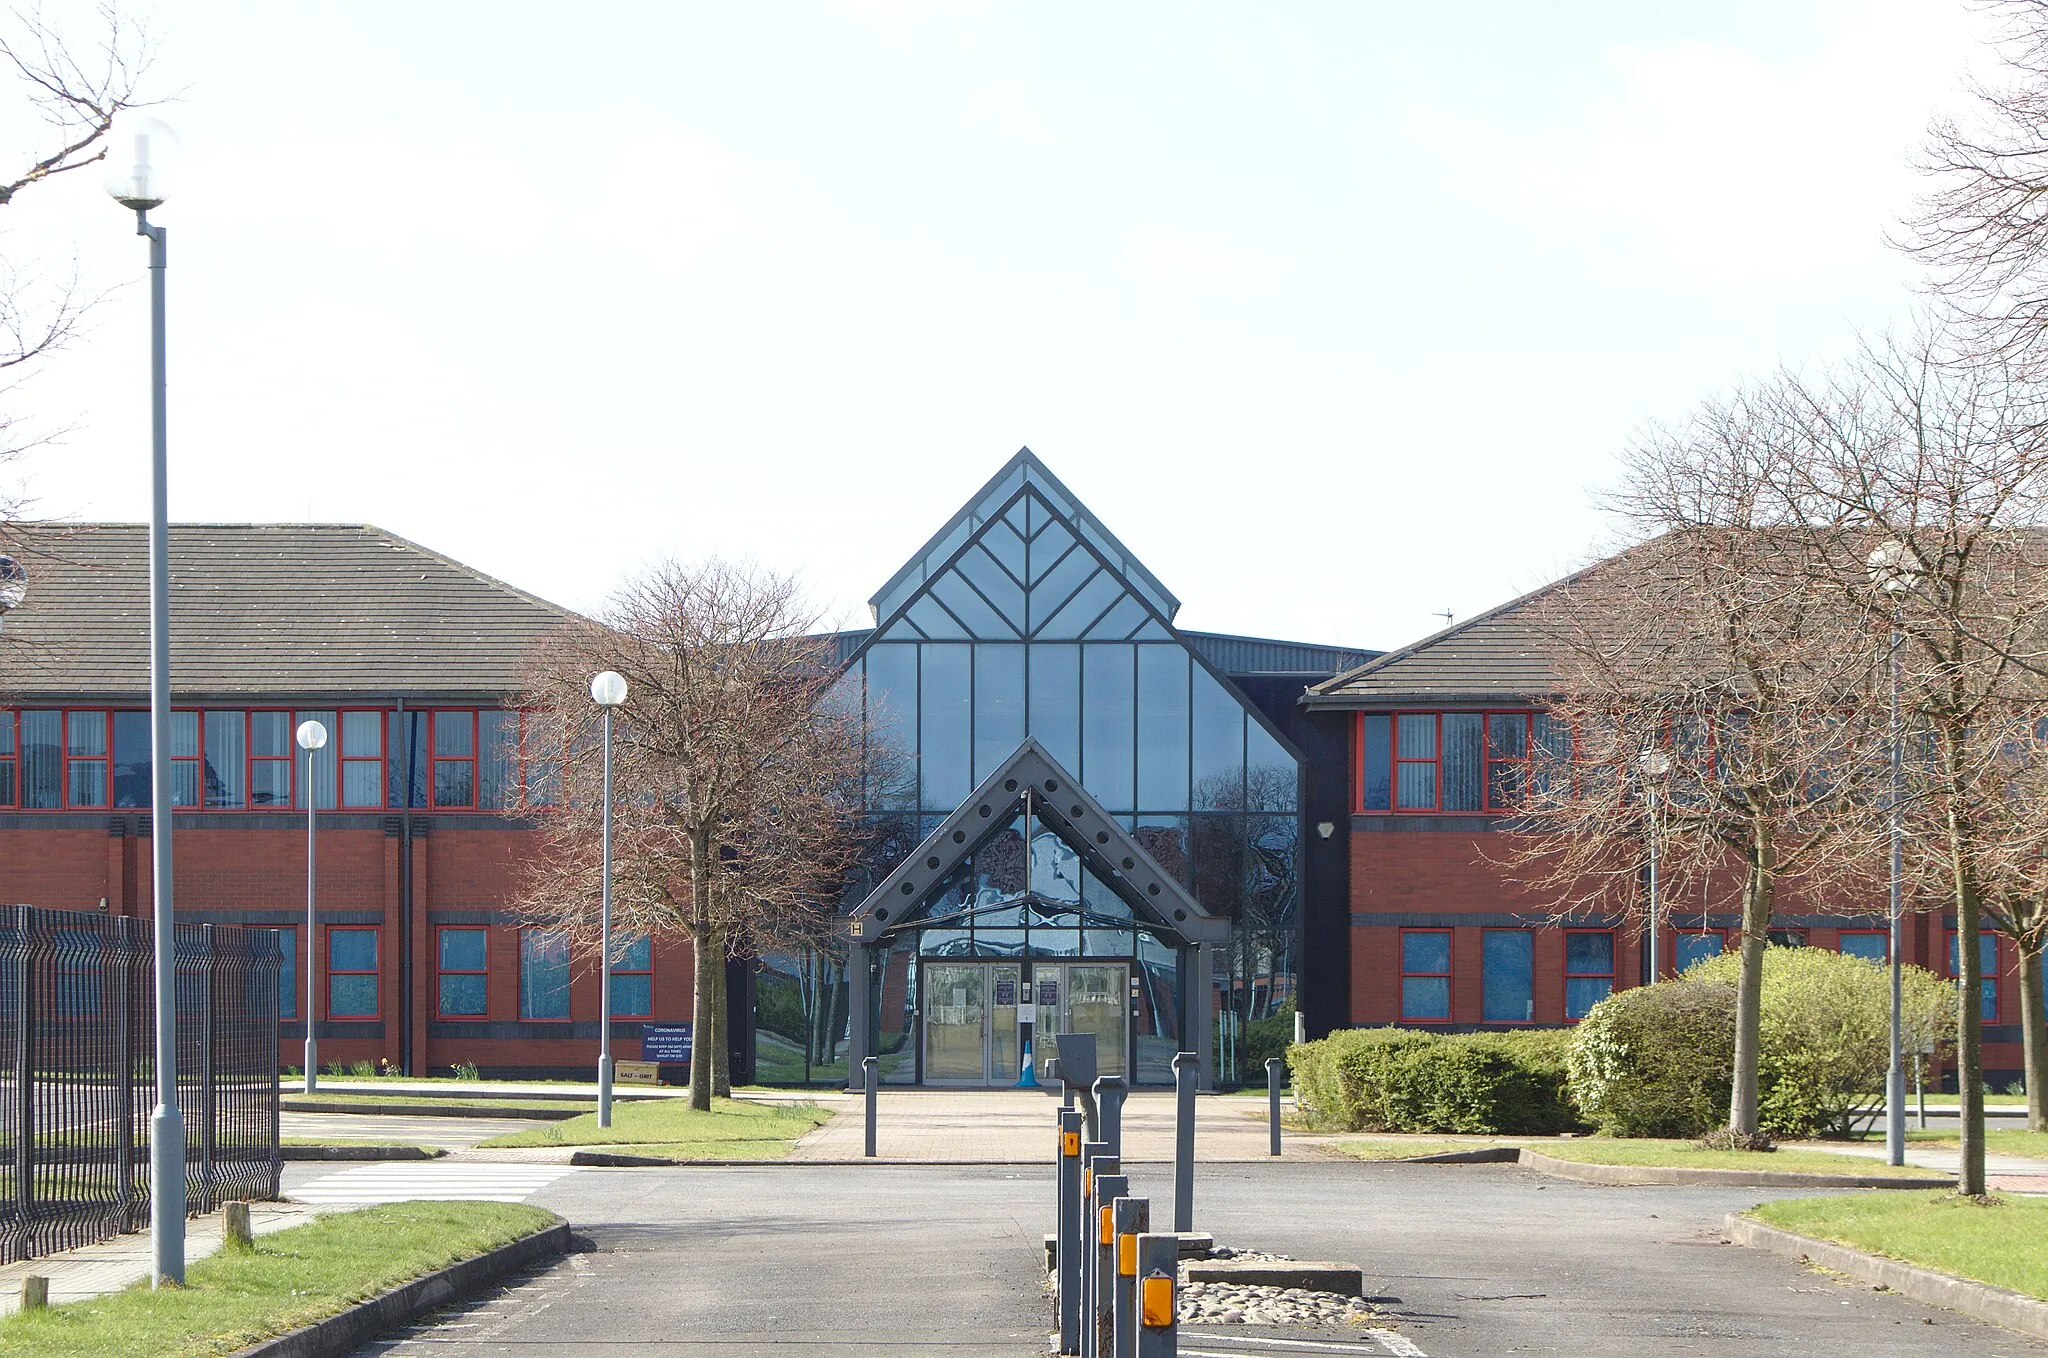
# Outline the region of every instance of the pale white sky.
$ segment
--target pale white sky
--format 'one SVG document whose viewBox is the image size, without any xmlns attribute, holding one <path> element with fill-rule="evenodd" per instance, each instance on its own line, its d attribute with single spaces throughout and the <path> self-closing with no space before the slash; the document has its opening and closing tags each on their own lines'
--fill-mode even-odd
<svg viewBox="0 0 2048 1358">
<path fill-rule="evenodd" d="M 1735 0 L 1707 7 L 1596 0 L 1092 5 L 863 0 L 808 4 L 160 3 L 153 16 L 186 172 L 157 219 L 170 228 L 172 516 L 181 520 L 372 521 L 562 603 L 587 609 L 649 559 L 719 552 L 799 573 L 833 620 L 863 623 L 866 597 L 1017 447 L 1028 443 L 1184 601 L 1183 626 L 1390 648 L 1494 604 L 1580 561 L 1604 530 L 1588 501 L 1629 432 L 1778 362 L 1823 363 L 1912 309 L 1911 270 L 1881 239 L 1917 191 L 1906 161 L 1932 109 L 1956 103 L 1966 67 L 1984 68 L 1985 16 L 1956 0 Z M 45 513 L 136 520 L 147 510 L 146 249 L 92 174 L 0 208 L 0 255 L 117 286 L 86 339 L 15 401 L 70 434 L 25 465 Z"/>
</svg>

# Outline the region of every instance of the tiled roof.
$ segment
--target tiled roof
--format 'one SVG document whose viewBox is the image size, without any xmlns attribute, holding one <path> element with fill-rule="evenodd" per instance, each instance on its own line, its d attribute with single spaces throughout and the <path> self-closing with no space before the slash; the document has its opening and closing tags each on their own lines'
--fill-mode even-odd
<svg viewBox="0 0 2048 1358">
<path fill-rule="evenodd" d="M 1435 702 L 1479 703 L 1542 698 L 1551 692 L 1554 680 L 1549 648 L 1531 606 L 1566 581 L 1558 581 L 1311 687 L 1302 699 L 1304 706 L 1319 708 L 1358 708 L 1388 703 Z"/>
<path fill-rule="evenodd" d="M 539 638 L 573 614 L 374 526 L 330 524 L 187 524 L 171 528 L 172 687 L 178 695 L 498 695 L 517 691 L 523 661 Z M 148 685 L 147 528 L 138 524 L 65 524 L 10 528 L 11 550 L 30 571 L 27 601 L 0 621 L 0 684 L 16 697 L 143 697 Z"/>
</svg>

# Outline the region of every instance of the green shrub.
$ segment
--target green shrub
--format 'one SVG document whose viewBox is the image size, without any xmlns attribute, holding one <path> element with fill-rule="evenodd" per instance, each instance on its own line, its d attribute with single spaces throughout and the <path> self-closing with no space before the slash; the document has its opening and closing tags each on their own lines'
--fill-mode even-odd
<svg viewBox="0 0 2048 1358">
<path fill-rule="evenodd" d="M 1289 1000 L 1275 1014 L 1248 1022 L 1243 1029 L 1245 1079 L 1249 1083 L 1263 1083 L 1265 1078 L 1265 1061 L 1273 1057 L 1284 1057 L 1293 1040 L 1295 1011 L 1294 1001 Z"/>
<path fill-rule="evenodd" d="M 1563 1094 L 1562 1035 L 1532 1032 L 1443 1035 L 1411 1029 L 1345 1029 L 1322 1040 L 1290 1047 L 1287 1054 L 1297 1096 L 1312 1125 L 1330 1129 L 1411 1133 L 1528 1134 L 1554 1132 L 1579 1125 Z"/>
<path fill-rule="evenodd" d="M 1612 1135 L 1697 1138 L 1726 1123 L 1732 1077 L 1735 997 L 1740 955 L 1730 954 L 1698 963 L 1677 980 L 1617 992 L 1595 1007 L 1579 1025 L 1568 1054 L 1570 1096 L 1577 1107 Z M 1765 950 L 1760 1018 L 1759 1129 L 1767 1135 L 1790 1139 L 1845 1134 L 1858 1113 L 1882 1094 L 1889 1039 L 1889 970 L 1883 963 L 1810 948 L 1771 947 Z M 1955 1001 L 1953 985 L 1919 968 L 1904 968 L 1904 1025 L 1908 1047 L 1952 1044 Z"/>
<path fill-rule="evenodd" d="M 1696 969 L 1678 980 L 1618 991 L 1592 1008 L 1574 1032 L 1566 1059 L 1570 1097 L 1578 1108 L 1608 1133 L 1616 1136 L 1696 1138 L 1725 1121 L 1732 1079 L 1735 985 L 1702 977 Z"/>
</svg>

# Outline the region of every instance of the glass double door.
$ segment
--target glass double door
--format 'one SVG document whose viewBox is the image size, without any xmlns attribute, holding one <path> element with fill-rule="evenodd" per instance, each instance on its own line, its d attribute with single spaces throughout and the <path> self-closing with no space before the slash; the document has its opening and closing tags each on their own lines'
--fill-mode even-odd
<svg viewBox="0 0 2048 1358">
<path fill-rule="evenodd" d="M 1029 984 L 1019 963 L 930 961 L 923 966 L 923 1079 L 928 1084 L 1013 1085 L 1020 1075 L 1020 1022 L 1026 1014 L 1036 1014 L 1034 1057 L 1040 1061 L 1057 1053 L 1052 1037 L 1060 1031 L 1096 1033 L 1099 1075 L 1124 1075 L 1128 1027 L 1128 964 L 1035 962 Z"/>
</svg>

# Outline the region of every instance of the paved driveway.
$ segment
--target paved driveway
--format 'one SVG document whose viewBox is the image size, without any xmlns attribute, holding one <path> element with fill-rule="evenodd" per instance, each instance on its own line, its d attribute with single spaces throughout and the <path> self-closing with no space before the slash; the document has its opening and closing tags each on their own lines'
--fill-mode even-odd
<svg viewBox="0 0 2048 1358">
<path fill-rule="evenodd" d="M 730 1354 L 745 1358 L 812 1358 L 855 1352 L 1042 1355 L 1050 1319 L 1035 1262 L 1051 1216 L 1050 1174 L 1038 1168 L 780 1165 L 755 1168 L 581 1171 L 539 1189 L 529 1200 L 565 1214 L 594 1246 L 494 1294 L 360 1352 L 464 1358 L 495 1354 Z M 1490 1358 L 1504 1354 L 1638 1355 L 1703 1354 L 1743 1358 L 1846 1354 L 1877 1358 L 2048 1355 L 2047 1345 L 1806 1270 L 1781 1258 L 1718 1243 L 1721 1215 L 1769 1195 L 1757 1190 L 1681 1187 L 1611 1188 L 1552 1180 L 1508 1166 L 1417 1166 L 1304 1161 L 1210 1165 L 1198 1180 L 1197 1225 L 1232 1244 L 1359 1263 L 1404 1349 L 1346 1334 L 1343 1352 L 1416 1352 L 1432 1358 Z M 1235 1328 L 1185 1336 L 1182 1351 L 1327 1358 L 1338 1350 L 1295 1347 L 1338 1337 L 1327 1331 L 1251 1333 Z M 1165 1167 L 1139 1167 L 1139 1187 L 1161 1200 L 1170 1190 Z"/>
</svg>

